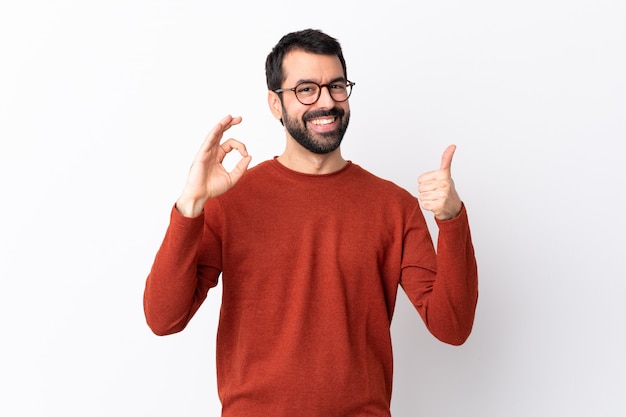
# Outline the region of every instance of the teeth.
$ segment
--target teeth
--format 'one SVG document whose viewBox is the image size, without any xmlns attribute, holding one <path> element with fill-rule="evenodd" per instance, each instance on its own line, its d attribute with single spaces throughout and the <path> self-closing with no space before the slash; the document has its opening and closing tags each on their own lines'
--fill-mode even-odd
<svg viewBox="0 0 626 417">
<path fill-rule="evenodd" d="M 334 118 L 329 118 L 331 119 L 316 119 L 311 121 L 312 124 L 321 125 L 325 125 L 330 124 L 334 122 Z"/>
</svg>

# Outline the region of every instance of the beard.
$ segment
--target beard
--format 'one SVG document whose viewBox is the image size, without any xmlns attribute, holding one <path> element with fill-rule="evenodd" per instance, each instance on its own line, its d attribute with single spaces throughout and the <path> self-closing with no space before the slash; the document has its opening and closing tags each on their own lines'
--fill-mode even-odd
<svg viewBox="0 0 626 417">
<path fill-rule="evenodd" d="M 329 110 L 314 110 L 304 113 L 301 121 L 289 117 L 283 107 L 283 122 L 286 129 L 293 139 L 306 149 L 317 154 L 326 154 L 335 150 L 339 147 L 346 132 L 349 122 L 350 112 L 346 113 L 343 109 L 335 107 Z M 329 116 L 336 117 L 339 122 L 338 128 L 332 132 L 316 133 L 314 134 L 309 131 L 306 126 L 307 121 L 315 118 Z"/>
</svg>

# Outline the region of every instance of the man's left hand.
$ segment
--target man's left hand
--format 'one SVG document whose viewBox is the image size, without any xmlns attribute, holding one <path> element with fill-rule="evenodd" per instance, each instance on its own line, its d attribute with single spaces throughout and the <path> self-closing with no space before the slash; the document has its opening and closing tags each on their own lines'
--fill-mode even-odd
<svg viewBox="0 0 626 417">
<path fill-rule="evenodd" d="M 454 182 L 451 176 L 451 164 L 454 153 L 456 149 L 456 145 L 450 145 L 444 152 L 442 157 L 440 169 L 436 171 L 429 172 L 421 175 L 418 179 L 418 187 L 419 195 L 423 208 L 433 212 L 437 220 L 448 220 L 457 216 L 460 212 L 462 208 L 462 202 L 455 188 Z"/>
</svg>

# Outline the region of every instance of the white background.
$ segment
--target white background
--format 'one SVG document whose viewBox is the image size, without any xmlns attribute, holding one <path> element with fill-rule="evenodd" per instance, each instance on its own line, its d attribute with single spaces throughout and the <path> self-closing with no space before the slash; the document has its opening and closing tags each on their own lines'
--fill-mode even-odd
<svg viewBox="0 0 626 417">
<path fill-rule="evenodd" d="M 221 289 L 215 289 L 185 332 L 162 338 L 150 334 L 142 312 L 143 285 L 193 156 L 208 130 L 225 114 L 243 115 L 245 121 L 229 133 L 246 143 L 256 163 L 281 153 L 285 134 L 267 108 L 264 69 L 265 55 L 285 32 L 316 27 L 338 38 L 345 50 L 349 78 L 357 83 L 351 99 L 352 119 L 343 147 L 345 157 L 415 193 L 418 174 L 438 168 L 441 154 L 450 142 L 458 145 L 452 168 L 457 187 L 468 208 L 480 271 L 480 297 L 474 332 L 465 345 L 456 348 L 437 342 L 427 331 L 401 291 L 392 328 L 395 348 L 394 416 L 622 416 L 626 411 L 626 303 L 625 266 L 626 4 L 622 0 L 428 1 L 343 2 L 227 1 L 2 1 L 0 8 L 0 310 L 1 317 L 0 414 L 4 416 L 162 416 L 219 415 L 214 366 L 214 344 Z"/>
</svg>

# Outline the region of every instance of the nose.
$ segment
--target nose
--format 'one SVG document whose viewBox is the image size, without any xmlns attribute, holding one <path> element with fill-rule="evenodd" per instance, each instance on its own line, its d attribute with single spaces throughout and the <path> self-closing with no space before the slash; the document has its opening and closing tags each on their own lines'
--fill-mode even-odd
<svg viewBox="0 0 626 417">
<path fill-rule="evenodd" d="M 330 93 L 329 86 L 325 85 L 321 87 L 319 100 L 318 98 L 317 102 L 318 106 L 322 108 L 331 108 L 335 106 L 335 102 Z"/>
</svg>

